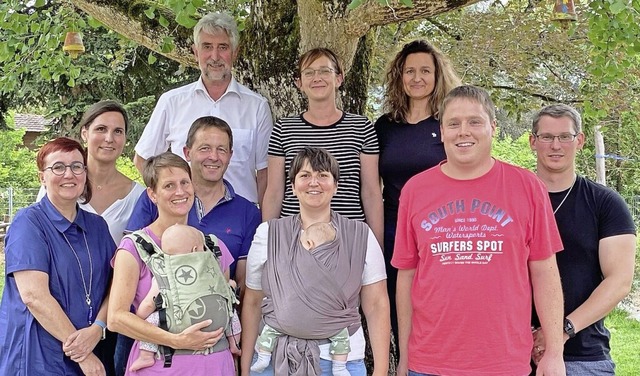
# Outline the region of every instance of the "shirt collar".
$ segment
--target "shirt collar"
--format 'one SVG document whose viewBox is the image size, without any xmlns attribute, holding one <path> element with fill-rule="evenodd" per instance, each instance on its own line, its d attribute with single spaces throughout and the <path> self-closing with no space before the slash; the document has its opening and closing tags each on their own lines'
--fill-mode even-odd
<svg viewBox="0 0 640 376">
<path fill-rule="evenodd" d="M 242 96 L 240 94 L 240 86 L 233 76 L 232 76 L 231 80 L 225 91 L 219 100 L 225 97 L 229 93 L 233 93 L 237 95 L 241 100 Z M 213 99 L 209 95 L 207 90 L 203 82 L 202 76 L 200 76 L 193 90 L 196 91 L 200 91 L 207 95 L 212 101 Z"/>
<path fill-rule="evenodd" d="M 223 178 L 223 183 L 225 188 L 225 192 L 223 197 L 214 205 L 214 208 L 223 203 L 227 202 L 231 200 L 235 197 L 235 192 L 231 184 Z M 201 220 L 207 213 L 204 212 L 204 206 L 199 198 L 195 195 L 195 203 L 194 205 L 196 208 L 198 219 Z"/>
<path fill-rule="evenodd" d="M 224 201 L 228 201 L 234 198 L 236 194 L 231 184 L 225 179 L 223 179 L 223 181 L 225 188 L 225 194 L 223 199 Z"/>
<path fill-rule="evenodd" d="M 77 214 L 73 222 L 71 222 L 62 215 L 55 207 L 50 201 L 46 194 L 38 204 L 41 208 L 44 214 L 49 218 L 51 222 L 58 231 L 62 233 L 66 232 L 69 228 L 74 223 L 84 231 L 86 232 L 87 228 L 86 225 L 86 221 L 84 213 L 76 203 L 76 210 Z"/>
</svg>

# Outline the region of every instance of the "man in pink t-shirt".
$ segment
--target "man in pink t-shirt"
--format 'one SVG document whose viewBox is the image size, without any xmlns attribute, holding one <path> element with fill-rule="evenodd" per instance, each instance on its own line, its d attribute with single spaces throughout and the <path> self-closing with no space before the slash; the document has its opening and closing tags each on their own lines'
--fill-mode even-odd
<svg viewBox="0 0 640 376">
<path fill-rule="evenodd" d="M 538 375 L 565 375 L 562 354 L 563 301 L 555 254 L 563 248 L 544 185 L 531 172 L 491 158 L 491 145 L 496 126 L 494 106 L 486 90 L 471 86 L 462 86 L 450 91 L 440 109 L 442 139 L 447 157 L 441 164 L 412 178 L 402 190 L 392 265 L 399 269 L 397 287 L 400 357 L 397 375 L 529 375 L 529 362 L 533 344 L 530 324 L 532 292 L 546 336 L 545 352 L 538 369 Z"/>
</svg>

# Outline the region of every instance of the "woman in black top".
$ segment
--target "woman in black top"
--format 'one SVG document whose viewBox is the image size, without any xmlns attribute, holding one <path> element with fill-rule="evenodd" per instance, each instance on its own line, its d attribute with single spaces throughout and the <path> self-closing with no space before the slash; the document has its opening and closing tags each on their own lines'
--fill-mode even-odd
<svg viewBox="0 0 640 376">
<path fill-rule="evenodd" d="M 384 219 L 384 251 L 387 271 L 391 313 L 391 323 L 397 349 L 397 321 L 395 301 L 397 270 L 389 264 L 393 253 L 400 192 L 405 183 L 413 176 L 436 165 L 445 159 L 444 147 L 441 141 L 438 108 L 446 94 L 461 83 L 449 61 L 437 48 L 422 40 L 417 40 L 404 45 L 390 63 L 386 76 L 386 87 L 384 107 L 386 113 L 377 120 L 375 126 L 380 148 L 379 173 L 383 181 Z"/>
</svg>

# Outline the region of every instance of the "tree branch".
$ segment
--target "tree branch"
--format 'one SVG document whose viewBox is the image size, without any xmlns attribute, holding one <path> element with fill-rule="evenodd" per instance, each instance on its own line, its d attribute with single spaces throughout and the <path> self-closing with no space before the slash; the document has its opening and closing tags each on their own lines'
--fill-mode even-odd
<svg viewBox="0 0 640 376">
<path fill-rule="evenodd" d="M 413 0 L 413 7 L 408 7 L 400 5 L 397 1 L 388 1 L 389 5 L 385 6 L 374 0 L 369 0 L 369 2 L 360 6 L 351 12 L 349 16 L 349 22 L 353 24 L 353 29 L 367 29 L 374 26 L 378 26 L 405 21 L 420 19 L 453 10 L 473 4 L 480 0 Z"/>
<path fill-rule="evenodd" d="M 535 93 L 525 89 L 519 88 L 503 85 L 493 85 L 491 88 L 495 89 L 513 91 L 521 93 L 532 97 L 541 99 L 548 102 L 565 103 L 581 103 L 585 101 L 580 99 L 575 99 L 565 100 L 552 97 L 543 94 Z"/>
<path fill-rule="evenodd" d="M 102 23 L 108 28 L 139 44 L 144 46 L 155 52 L 186 66 L 198 67 L 190 47 L 191 43 L 190 38 L 192 31 L 176 23 L 175 18 L 168 9 L 162 9 L 162 13 L 169 23 L 167 28 L 161 27 L 156 19 L 151 20 L 144 15 L 145 5 L 138 2 L 127 1 L 93 0 L 69 0 L 73 5 L 90 15 Z M 165 36 L 170 36 L 174 38 L 175 48 L 169 52 L 161 52 L 162 41 Z M 156 4 L 157 9 L 161 8 Z"/>
<path fill-rule="evenodd" d="M 432 17 L 427 17 L 426 20 L 440 30 L 445 34 L 454 39 L 461 42 L 462 38 L 460 34 L 453 34 L 448 27 L 440 22 L 439 22 Z"/>
</svg>

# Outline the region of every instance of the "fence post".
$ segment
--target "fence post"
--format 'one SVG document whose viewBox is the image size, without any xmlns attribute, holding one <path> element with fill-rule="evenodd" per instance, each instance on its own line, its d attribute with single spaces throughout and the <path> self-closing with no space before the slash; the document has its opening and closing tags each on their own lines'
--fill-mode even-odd
<svg viewBox="0 0 640 376">
<path fill-rule="evenodd" d="M 13 187 L 11 186 L 9 186 L 8 191 L 8 196 L 9 216 L 9 223 L 12 222 L 13 216 Z"/>
</svg>

